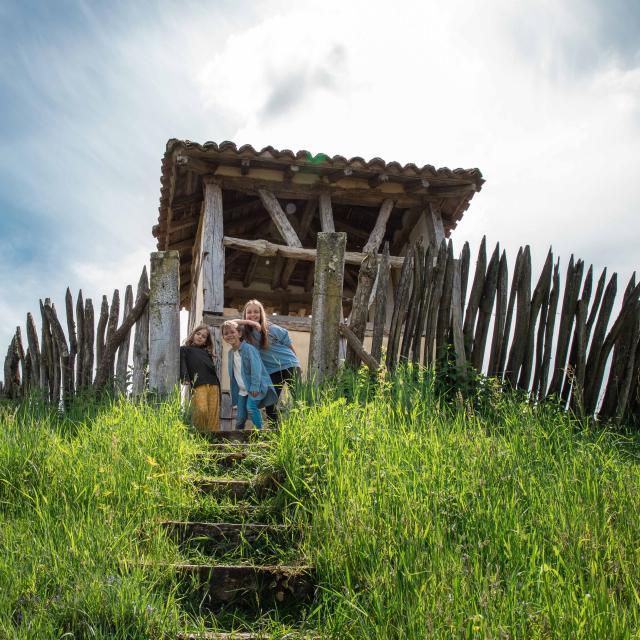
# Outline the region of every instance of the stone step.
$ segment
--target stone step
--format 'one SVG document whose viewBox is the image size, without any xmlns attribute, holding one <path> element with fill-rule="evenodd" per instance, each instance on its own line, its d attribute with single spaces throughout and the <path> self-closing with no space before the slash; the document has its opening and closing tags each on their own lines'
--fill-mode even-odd
<svg viewBox="0 0 640 640">
<path fill-rule="evenodd" d="M 252 480 L 209 478 L 208 477 L 195 479 L 194 484 L 201 492 L 220 497 L 229 497 L 239 500 L 250 496 L 263 497 L 272 492 L 277 488 L 277 484 L 276 479 L 270 476 L 265 477 Z"/>
<path fill-rule="evenodd" d="M 248 442 L 262 438 L 271 434 L 275 433 L 275 430 L 269 429 L 255 430 L 257 429 L 246 429 L 242 430 L 225 430 L 209 432 L 205 433 L 206 438 L 212 442 Z"/>
<path fill-rule="evenodd" d="M 232 604 L 253 607 L 257 604 L 260 608 L 301 604 L 312 599 L 315 587 L 315 569 L 307 566 L 262 565 L 211 565 L 177 564 L 173 566 L 177 574 L 184 579 L 197 581 L 198 585 L 190 584 L 189 588 L 198 587 L 198 598 L 205 599 L 204 603 L 210 606 Z"/>
<path fill-rule="evenodd" d="M 181 544 L 191 541 L 208 544 L 227 549 L 239 545 L 243 542 L 254 543 L 262 539 L 266 541 L 271 537 L 282 537 L 289 529 L 283 525 L 244 523 L 220 523 L 198 522 L 166 521 L 161 523 L 167 534 Z"/>
</svg>

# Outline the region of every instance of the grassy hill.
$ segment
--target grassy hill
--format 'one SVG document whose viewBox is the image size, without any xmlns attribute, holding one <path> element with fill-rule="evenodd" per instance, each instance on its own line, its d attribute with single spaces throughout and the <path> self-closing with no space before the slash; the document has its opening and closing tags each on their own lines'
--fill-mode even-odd
<svg viewBox="0 0 640 640">
<path fill-rule="evenodd" d="M 298 560 L 316 565 L 319 585 L 315 600 L 295 628 L 313 628 L 335 638 L 634 638 L 640 631 L 640 445 L 636 439 L 580 424 L 551 407 L 536 408 L 503 394 L 487 392 L 481 407 L 439 401 L 430 382 L 407 374 L 374 383 L 359 375 L 323 389 L 307 388 L 276 436 L 273 445 L 254 466 L 281 474 L 283 489 L 278 497 L 260 506 L 262 519 L 276 518 L 302 532 Z M 226 520 L 245 517 L 237 505 L 197 493 L 193 480 L 206 464 L 206 443 L 183 424 L 177 398 L 159 407 L 123 401 L 100 405 L 80 403 L 64 418 L 40 407 L 2 408 L 0 421 L 0 638 L 133 638 L 170 637 L 182 629 L 215 628 L 216 618 L 191 606 L 167 566 L 187 556 L 157 525 L 164 519 Z M 271 637 L 285 637 L 292 621 L 263 613 L 258 617 L 234 620 L 236 628 L 260 628 Z M 269 553 L 286 557 L 285 548 Z"/>
</svg>

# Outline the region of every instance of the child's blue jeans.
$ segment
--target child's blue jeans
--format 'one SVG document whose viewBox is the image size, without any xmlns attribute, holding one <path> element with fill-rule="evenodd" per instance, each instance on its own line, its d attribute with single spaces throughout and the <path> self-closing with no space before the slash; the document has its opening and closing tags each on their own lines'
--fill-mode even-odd
<svg viewBox="0 0 640 640">
<path fill-rule="evenodd" d="M 236 428 L 243 428 L 248 415 L 256 428 L 257 429 L 262 429 L 263 423 L 261 413 L 256 400 L 250 395 L 244 396 L 239 394 L 238 398 L 236 418 Z"/>
</svg>

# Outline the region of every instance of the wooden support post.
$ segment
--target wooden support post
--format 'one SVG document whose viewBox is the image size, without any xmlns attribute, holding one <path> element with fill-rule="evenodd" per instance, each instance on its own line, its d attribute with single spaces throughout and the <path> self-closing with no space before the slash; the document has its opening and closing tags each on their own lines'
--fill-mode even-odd
<svg viewBox="0 0 640 640">
<path fill-rule="evenodd" d="M 317 238 L 317 257 L 315 265 L 315 273 L 308 375 L 310 380 L 318 384 L 336 374 L 338 367 L 339 331 L 342 309 L 342 295 L 346 233 L 330 233 L 320 232 Z"/>
<path fill-rule="evenodd" d="M 282 237 L 289 246 L 296 247 L 302 247 L 302 244 L 282 208 L 275 195 L 266 189 L 258 189 L 258 193 L 265 208 L 271 217 L 279 232 Z"/>
<path fill-rule="evenodd" d="M 385 243 L 383 254 L 378 266 L 377 287 L 375 296 L 373 336 L 372 340 L 371 355 L 377 362 L 381 361 L 384 330 L 386 322 L 387 300 L 389 285 L 390 268 L 389 267 L 389 243 Z"/>
<path fill-rule="evenodd" d="M 455 353 L 456 365 L 462 373 L 466 364 L 466 355 L 464 345 L 462 312 L 463 306 L 461 287 L 461 260 L 456 260 L 454 265 L 451 308 L 452 314 L 452 329 L 454 349 Z"/>
<path fill-rule="evenodd" d="M 145 386 L 146 371 L 149 360 L 149 306 L 148 304 L 135 326 L 133 357 L 132 392 L 133 397 L 139 396 L 144 392 Z M 136 296 L 136 304 L 144 294 L 149 292 L 149 284 L 146 267 L 145 265 L 139 280 Z"/>
<path fill-rule="evenodd" d="M 442 242 L 445 238 L 445 234 L 442 219 L 440 207 L 437 203 L 429 203 L 429 207 L 425 212 L 425 218 L 429 243 L 432 249 L 432 254 L 436 257 Z"/>
<path fill-rule="evenodd" d="M 363 253 L 377 253 L 385 233 L 388 220 L 394 207 L 394 201 L 390 199 L 386 199 L 382 204 L 374 227 L 363 249 Z"/>
<path fill-rule="evenodd" d="M 82 378 L 86 386 L 91 386 L 93 382 L 94 348 L 95 337 L 94 320 L 94 310 L 91 297 L 86 299 L 84 310 L 84 327 L 83 331 L 84 337 L 84 346 L 83 367 Z"/>
<path fill-rule="evenodd" d="M 77 349 L 76 372 L 76 388 L 79 389 L 85 385 L 83 377 L 83 365 L 85 349 L 84 326 L 84 303 L 81 289 L 78 294 L 76 305 L 77 335 Z"/>
<path fill-rule="evenodd" d="M 368 317 L 369 307 L 368 303 L 376 276 L 377 270 L 377 259 L 375 254 L 371 253 L 366 256 L 361 265 L 358 277 L 358 283 L 355 295 L 354 295 L 349 327 L 357 338 L 362 341 L 364 337 L 364 333 Z M 355 351 L 350 347 L 347 348 L 346 363 L 351 368 L 356 369 L 359 367 L 360 359 Z"/>
<path fill-rule="evenodd" d="M 225 257 L 223 225 L 223 206 L 222 191 L 220 185 L 210 178 L 204 178 L 204 197 L 202 239 L 202 270 L 204 287 L 203 296 L 203 311 L 221 316 L 224 309 L 224 279 Z M 221 377 L 222 357 L 222 342 L 219 328 L 212 331 L 214 345 L 214 362 L 219 377 Z"/>
<path fill-rule="evenodd" d="M 149 388 L 160 395 L 168 395 L 179 382 L 179 312 L 180 302 L 179 279 L 179 252 L 175 251 L 151 253 L 150 301 L 149 305 L 150 319 L 149 350 Z"/>
<path fill-rule="evenodd" d="M 335 232 L 334 219 L 332 210 L 331 197 L 329 192 L 322 192 L 319 197 L 319 209 L 321 226 L 322 232 Z"/>
<path fill-rule="evenodd" d="M 126 335 L 123 341 L 118 348 L 116 366 L 116 391 L 121 394 L 126 395 L 127 387 L 127 372 L 129 355 L 130 341 L 130 330 Z M 127 317 L 133 307 L 133 293 L 131 285 L 126 286 L 123 314 L 123 318 Z"/>
<path fill-rule="evenodd" d="M 40 348 L 35 323 L 31 313 L 27 313 L 26 330 L 31 360 L 31 370 L 33 374 L 33 379 L 38 381 L 38 386 L 42 389 L 41 369 L 40 358 Z"/>
</svg>

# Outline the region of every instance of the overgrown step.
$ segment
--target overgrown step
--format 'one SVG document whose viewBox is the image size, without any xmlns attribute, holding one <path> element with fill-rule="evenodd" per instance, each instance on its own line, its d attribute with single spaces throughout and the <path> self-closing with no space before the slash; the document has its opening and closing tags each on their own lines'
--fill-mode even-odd
<svg viewBox="0 0 640 640">
<path fill-rule="evenodd" d="M 181 544 L 193 541 L 225 549 L 229 549 L 244 543 L 255 543 L 259 541 L 267 541 L 274 538 L 279 540 L 289 529 L 283 525 L 243 523 L 219 523 L 197 522 L 166 521 L 160 524 L 174 540 Z"/>
<path fill-rule="evenodd" d="M 208 439 L 213 442 L 249 442 L 256 440 L 274 433 L 274 430 L 266 429 L 259 430 L 253 429 L 245 429 L 243 430 L 225 430 L 210 432 L 205 434 Z"/>
<path fill-rule="evenodd" d="M 226 467 L 231 467 L 245 460 L 251 456 L 256 456 L 270 447 L 269 442 L 256 441 L 252 442 L 235 442 L 213 443 L 209 446 L 208 450 L 198 457 L 202 463 L 208 463 L 215 464 Z"/>
<path fill-rule="evenodd" d="M 263 565 L 210 565 L 178 564 L 173 567 L 180 578 L 196 580 L 198 589 L 202 593 L 201 601 L 210 606 L 230 604 L 251 607 L 269 608 L 302 604 L 311 600 L 315 587 L 315 570 L 308 566 Z"/>
<path fill-rule="evenodd" d="M 250 496 L 261 498 L 273 492 L 277 487 L 277 480 L 272 476 L 266 476 L 251 480 L 245 480 L 228 478 L 199 478 L 194 480 L 194 484 L 201 492 L 220 497 L 229 497 L 237 500 L 246 498 Z"/>
</svg>

